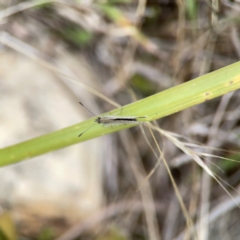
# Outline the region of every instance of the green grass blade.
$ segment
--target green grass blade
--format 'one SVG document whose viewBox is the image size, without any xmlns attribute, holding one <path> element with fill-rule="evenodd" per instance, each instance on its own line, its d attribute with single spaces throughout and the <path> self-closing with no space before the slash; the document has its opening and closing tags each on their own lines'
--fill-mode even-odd
<svg viewBox="0 0 240 240">
<path fill-rule="evenodd" d="M 152 121 L 177 112 L 187 108 L 225 94 L 240 88 L 240 62 L 238 62 L 221 69 L 205 75 L 188 82 L 164 91 L 149 97 L 125 106 L 121 109 L 116 109 L 111 112 L 111 114 L 121 116 L 148 116 L 143 120 Z M 77 136 L 94 123 L 94 118 L 93 118 L 86 121 L 58 131 L 5 148 L 0 150 L 0 166 L 8 165 L 14 163 L 65 147 L 84 141 L 127 128 L 132 127 L 132 125 L 121 125 L 113 127 L 107 127 L 97 124 L 80 137 Z"/>
</svg>

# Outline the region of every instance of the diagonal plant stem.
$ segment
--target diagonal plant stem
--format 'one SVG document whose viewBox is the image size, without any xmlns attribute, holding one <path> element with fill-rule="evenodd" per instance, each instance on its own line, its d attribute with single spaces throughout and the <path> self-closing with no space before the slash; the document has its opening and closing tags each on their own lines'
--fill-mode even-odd
<svg viewBox="0 0 240 240">
<path fill-rule="evenodd" d="M 119 116 L 132 116 L 136 117 L 141 116 L 145 116 L 147 117 L 140 120 L 149 122 L 174 113 L 217 97 L 240 88 L 240 62 L 228 66 L 185 83 L 146 98 L 135 102 L 125 106 L 121 109 L 116 109 L 109 113 L 112 114 L 119 114 Z M 61 130 L 41 136 L 37 138 L 20 143 L 0 150 L 0 166 L 3 166 L 15 163 L 23 160 L 72 145 L 81 142 L 107 134 L 128 128 L 133 127 L 133 125 L 121 125 L 110 128 L 106 128 L 99 124 L 92 128 L 79 138 L 78 135 L 94 123 L 94 118 L 88 120 Z"/>
</svg>

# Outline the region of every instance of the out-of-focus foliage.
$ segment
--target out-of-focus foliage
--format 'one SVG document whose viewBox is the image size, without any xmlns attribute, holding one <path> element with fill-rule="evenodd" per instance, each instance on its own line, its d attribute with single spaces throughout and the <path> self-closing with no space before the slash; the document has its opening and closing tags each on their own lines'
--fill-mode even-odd
<svg viewBox="0 0 240 240">
<path fill-rule="evenodd" d="M 187 14 L 190 20 L 193 20 L 197 19 L 197 10 L 198 4 L 197 0 L 185 0 L 186 4 L 186 8 Z"/>
<path fill-rule="evenodd" d="M 157 91 L 157 86 L 152 83 L 150 84 L 149 85 L 149 81 L 144 77 L 140 75 L 134 75 L 131 80 L 131 84 L 134 89 L 134 90 L 139 91 L 146 97 L 155 94 Z"/>
<path fill-rule="evenodd" d="M 72 105 L 83 100 L 96 106 L 98 112 L 130 116 L 150 116 L 149 121 L 155 120 L 167 114 L 173 114 L 158 121 L 161 128 L 175 133 L 171 135 L 180 139 L 183 144 L 189 144 L 192 153 L 196 150 L 205 163 L 211 161 L 218 166 L 213 168 L 222 178 L 235 179 L 229 184 L 238 189 L 240 183 L 238 162 L 215 159 L 210 154 L 240 160 L 239 153 L 232 154 L 231 150 L 238 152 L 240 148 L 239 133 L 239 112 L 240 98 L 239 92 L 228 95 L 223 94 L 237 89 L 239 82 L 239 66 L 235 65 L 234 74 L 229 74 L 229 69 L 240 59 L 239 1 L 203 1 L 191 0 L 181 1 L 161 0 L 137 1 L 131 0 L 83 1 L 55 1 L 23 9 L 24 4 L 31 4 L 36 1 L 8 1 L 0 0 L 4 15 L 10 7 L 10 15 L 1 21 L 1 38 L 7 35 L 6 42 L 1 44 L 1 50 L 8 52 L 10 47 L 15 54 L 16 49 L 27 56 L 34 54 L 36 62 L 45 64 L 57 77 L 56 86 L 63 86 L 63 101 L 70 99 Z M 33 231 L 26 236 L 40 240 L 49 240 L 73 228 L 76 239 L 127 239 L 149 239 L 152 229 L 164 239 L 179 239 L 179 235 L 188 229 L 168 176 L 164 167 L 154 168 L 159 155 L 155 156 L 151 149 L 157 150 L 152 137 L 147 130 L 146 134 L 150 147 L 145 140 L 145 136 L 135 127 L 127 137 L 123 138 L 125 132 L 109 136 L 106 149 L 98 145 L 103 156 L 103 165 L 104 175 L 104 190 L 100 189 L 104 196 L 104 211 L 91 221 L 84 218 L 80 222 L 56 221 L 44 229 L 46 222 L 36 215 L 36 230 L 31 220 L 27 227 Z M 167 162 L 174 167 L 173 174 L 189 213 L 196 225 L 200 222 L 205 223 L 204 230 L 208 231 L 209 239 L 216 240 L 226 236 L 231 240 L 239 236 L 239 209 L 227 209 L 220 205 L 229 206 L 232 199 L 225 203 L 226 193 L 214 181 L 206 185 L 207 178 L 191 156 L 182 152 L 176 144 L 156 134 L 157 141 L 162 149 Z M 78 135 L 92 125 L 95 119 L 91 119 L 58 132 L 52 132 L 47 128 L 48 135 L 28 143 L 22 143 L 9 149 L 0 149 L 4 154 L 0 162 L 4 165 L 51 151 L 55 154 L 54 150 L 117 130 L 124 129 L 126 125 L 107 128 L 97 124 L 79 139 Z M 37 110 L 32 107 L 33 97 L 30 102 L 26 97 L 29 91 L 27 85 L 22 93 L 23 105 L 20 113 L 24 115 L 31 107 L 30 119 L 26 125 L 42 128 L 45 116 L 36 117 Z M 65 71 L 75 76 L 74 81 L 93 87 L 96 98 L 87 97 L 76 87 L 70 88 L 59 72 Z M 16 240 L 15 227 L 8 216 L 0 219 L 0 239 L 9 240 Z M 152 169 L 156 169 L 150 179 L 146 194 L 153 197 L 146 201 L 141 193 L 142 186 L 146 183 L 147 176 Z M 96 76 L 95 81 L 82 71 L 78 75 L 73 66 L 85 65 L 87 61 L 86 67 Z M 25 133 L 18 131 L 10 142 L 10 146 L 25 137 Z M 200 216 L 206 205 L 210 206 L 206 214 L 212 222 L 207 222 Z M 5 89 L 6 81 L 0 80 L 0 93 L 9 94 Z M 111 111 L 110 103 L 116 102 L 125 107 Z M 25 234 L 21 225 L 17 225 L 20 237 Z M 14 66 L 7 62 L 3 69 L 10 65 L 10 72 L 14 74 Z M 159 97 L 144 98 L 158 92 L 162 92 Z M 68 117 L 60 105 L 61 118 Z M 200 81 L 188 81 L 200 77 L 205 80 L 203 85 Z M 39 99 L 45 98 L 45 92 L 39 90 Z M 206 78 L 208 72 L 213 72 L 212 78 Z M 22 116 L 16 116 L 16 127 Z M 149 226 L 149 211 L 153 220 Z M 81 162 L 85 157 L 75 155 Z M 8 109 L 8 101 L 1 103 Z M 109 225 L 117 226 L 114 230 L 109 229 Z M 217 167 L 223 168 L 224 174 L 219 171 Z M 29 65 L 23 70 L 30 72 Z M 56 101 L 54 93 L 51 101 Z M 145 180 L 138 182 L 139 176 Z M 153 210 L 148 204 L 152 201 Z M 79 64 L 80 57 L 85 60 Z M 216 149 L 228 149 L 220 152 Z M 72 62 L 67 67 L 66 62 Z M 36 77 L 34 72 L 32 82 Z M 136 102 L 129 106 L 126 104 Z M 200 145 L 192 147 L 195 143 Z M 210 186 L 206 191 L 205 186 Z M 219 207 L 219 212 L 214 211 Z M 126 146 L 130 146 L 129 152 Z"/>
<path fill-rule="evenodd" d="M 93 37 L 91 33 L 85 30 L 77 29 L 66 29 L 64 33 L 63 33 L 65 38 L 68 40 L 69 40 L 76 44 L 83 45 L 89 44 L 89 43 Z"/>
<path fill-rule="evenodd" d="M 50 228 L 47 228 L 43 229 L 38 237 L 38 239 L 36 240 L 50 240 L 54 238 L 54 235 L 51 229 Z"/>
<path fill-rule="evenodd" d="M 6 212 L 5 212 L 0 215 L 0 239 L 3 240 L 16 240 L 18 239 L 17 236 L 15 225 L 12 218 L 10 213 Z"/>
</svg>

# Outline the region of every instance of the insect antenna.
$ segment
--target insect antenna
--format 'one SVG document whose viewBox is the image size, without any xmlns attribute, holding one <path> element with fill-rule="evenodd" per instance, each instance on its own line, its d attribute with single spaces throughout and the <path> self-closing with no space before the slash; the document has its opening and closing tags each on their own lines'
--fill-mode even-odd
<svg viewBox="0 0 240 240">
<path fill-rule="evenodd" d="M 85 131 L 78 135 L 78 137 L 82 136 L 84 133 L 97 124 L 98 123 L 96 123 L 92 125 L 85 130 Z"/>
<path fill-rule="evenodd" d="M 79 104 L 83 107 L 89 112 L 93 115 L 96 116 L 93 112 L 86 107 L 82 102 L 79 102 Z M 81 137 L 84 133 L 97 124 L 98 123 L 94 124 L 89 127 L 84 131 L 80 134 L 79 133 L 78 137 Z"/>
<path fill-rule="evenodd" d="M 79 104 L 83 107 L 93 115 L 96 116 L 96 114 L 95 114 L 91 111 L 84 105 L 82 104 L 84 103 L 79 102 Z"/>
</svg>

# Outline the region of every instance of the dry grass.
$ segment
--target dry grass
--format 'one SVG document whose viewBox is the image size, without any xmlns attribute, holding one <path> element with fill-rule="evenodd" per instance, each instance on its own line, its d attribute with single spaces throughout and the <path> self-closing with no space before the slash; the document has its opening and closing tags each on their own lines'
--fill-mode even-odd
<svg viewBox="0 0 240 240">
<path fill-rule="evenodd" d="M 214 3 L 189 1 L 189 6 L 182 1 L 171 2 L 167 1 L 132 1 L 110 4 L 106 2 L 88 1 L 76 2 L 75 1 L 45 1 L 44 5 L 32 1 L 28 2 L 12 1 L 9 5 L 1 1 L 2 51 L 9 47 L 24 54 L 51 70 L 57 75 L 72 70 L 62 67 L 59 55 L 59 49 L 71 54 L 81 54 L 98 77 L 97 81 L 88 85 L 79 84 L 98 97 L 93 101 L 98 107 L 108 111 L 111 104 L 122 105 L 147 96 L 235 62 L 240 58 L 240 50 L 239 1 L 212 1 Z M 162 129 L 156 128 L 153 137 L 146 127 L 143 133 L 135 129 L 111 137 L 108 149 L 105 149 L 104 184 L 105 207 L 83 219 L 72 222 L 57 232 L 57 240 L 83 239 L 149 239 L 153 240 L 188 239 L 239 239 L 240 202 L 238 192 L 240 180 L 239 175 L 239 164 L 227 158 L 240 160 L 239 148 L 240 144 L 239 138 L 240 96 L 238 91 L 165 118 L 158 122 Z M 75 96 L 70 100 L 78 102 L 79 95 L 68 89 L 68 94 Z M 18 230 L 19 237 L 25 235 L 20 223 Z M 50 222 L 49 229 L 56 227 L 60 222 Z M 37 239 L 40 233 L 35 230 L 35 234 L 29 234 L 33 239 Z M 171 167 L 166 170 L 166 163 Z M 28 228 L 35 228 L 29 224 Z"/>
</svg>

